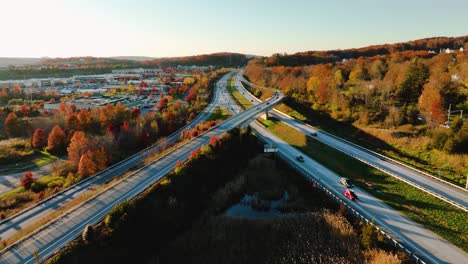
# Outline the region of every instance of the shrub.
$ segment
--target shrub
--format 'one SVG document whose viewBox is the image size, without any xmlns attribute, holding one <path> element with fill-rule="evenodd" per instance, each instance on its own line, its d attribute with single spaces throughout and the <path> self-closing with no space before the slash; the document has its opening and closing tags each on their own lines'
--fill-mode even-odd
<svg viewBox="0 0 468 264">
<path fill-rule="evenodd" d="M 361 241 L 362 245 L 366 248 L 368 249 L 375 248 L 377 245 L 378 239 L 378 235 L 376 230 L 372 225 L 368 224 L 364 224 L 362 228 Z"/>
<path fill-rule="evenodd" d="M 35 179 L 34 179 L 32 174 L 29 170 L 28 172 L 25 172 L 21 180 L 21 186 L 22 186 L 27 190 L 29 190 L 32 186 L 34 182 L 35 184 Z"/>
<path fill-rule="evenodd" d="M 94 241 L 95 237 L 95 231 L 92 225 L 88 224 L 84 229 L 82 234 L 82 238 L 85 243 L 89 243 Z"/>
<path fill-rule="evenodd" d="M 31 186 L 31 191 L 35 193 L 38 193 L 46 189 L 47 185 L 43 183 L 39 182 L 34 182 Z"/>
<path fill-rule="evenodd" d="M 107 228 L 111 231 L 115 230 L 116 229 L 125 221 L 128 211 L 133 207 L 131 202 L 126 201 L 113 207 L 113 208 L 106 217 L 104 222 Z"/>
</svg>

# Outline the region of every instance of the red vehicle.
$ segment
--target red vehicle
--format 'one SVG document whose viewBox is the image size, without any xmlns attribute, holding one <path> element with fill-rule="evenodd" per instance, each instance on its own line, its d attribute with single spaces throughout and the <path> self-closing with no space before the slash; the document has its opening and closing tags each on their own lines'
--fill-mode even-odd
<svg viewBox="0 0 468 264">
<path fill-rule="evenodd" d="M 356 194 L 352 191 L 348 189 L 347 188 L 344 192 L 344 195 L 351 200 L 357 200 L 358 198 Z"/>
</svg>

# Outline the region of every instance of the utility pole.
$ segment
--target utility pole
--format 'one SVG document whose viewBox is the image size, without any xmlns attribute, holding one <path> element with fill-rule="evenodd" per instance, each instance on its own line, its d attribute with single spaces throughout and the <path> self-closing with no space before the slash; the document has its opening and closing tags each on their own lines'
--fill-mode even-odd
<svg viewBox="0 0 468 264">
<path fill-rule="evenodd" d="M 450 127 L 450 118 L 451 108 L 451 104 L 449 104 L 448 114 L 447 123 L 447 127 Z"/>
</svg>

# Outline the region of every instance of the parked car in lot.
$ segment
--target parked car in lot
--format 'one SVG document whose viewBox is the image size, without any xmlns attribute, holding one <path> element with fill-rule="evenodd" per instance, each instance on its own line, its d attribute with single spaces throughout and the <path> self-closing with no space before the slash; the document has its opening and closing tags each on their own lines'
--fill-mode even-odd
<svg viewBox="0 0 468 264">
<path fill-rule="evenodd" d="M 345 178 L 340 178 L 340 184 L 341 184 L 347 188 L 352 188 L 353 186 L 353 185 L 349 179 Z"/>
<path fill-rule="evenodd" d="M 300 162 L 304 162 L 304 160 L 303 156 L 300 156 L 300 155 L 296 157 L 296 161 L 297 160 Z"/>
<path fill-rule="evenodd" d="M 347 189 L 344 191 L 344 195 L 351 200 L 353 200 L 353 201 L 358 199 L 357 195 L 351 190 Z"/>
</svg>

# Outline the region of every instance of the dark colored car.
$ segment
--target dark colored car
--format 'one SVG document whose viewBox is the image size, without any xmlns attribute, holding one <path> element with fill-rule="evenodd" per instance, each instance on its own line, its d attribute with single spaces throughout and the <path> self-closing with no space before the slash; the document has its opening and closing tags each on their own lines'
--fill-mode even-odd
<svg viewBox="0 0 468 264">
<path fill-rule="evenodd" d="M 303 156 L 300 156 L 300 155 L 296 157 L 296 161 L 297 160 L 300 162 L 304 162 L 304 160 Z"/>
<path fill-rule="evenodd" d="M 344 192 L 344 195 L 351 200 L 353 200 L 353 201 L 358 199 L 357 195 L 352 191 L 348 189 L 347 188 Z"/>
<path fill-rule="evenodd" d="M 315 137 L 317 136 L 317 132 L 313 131 L 315 132 L 311 132 L 311 135 Z"/>
</svg>

